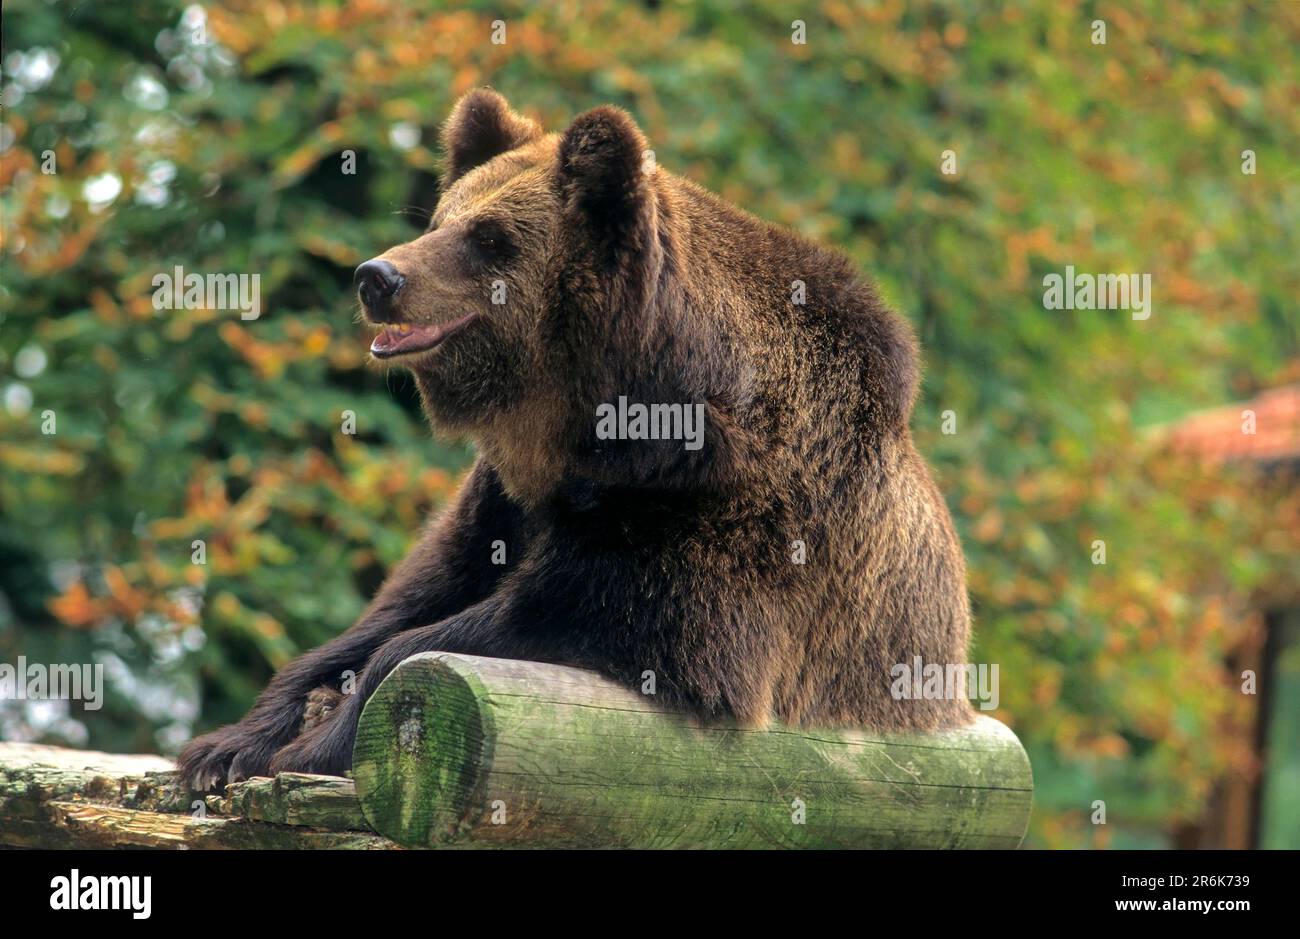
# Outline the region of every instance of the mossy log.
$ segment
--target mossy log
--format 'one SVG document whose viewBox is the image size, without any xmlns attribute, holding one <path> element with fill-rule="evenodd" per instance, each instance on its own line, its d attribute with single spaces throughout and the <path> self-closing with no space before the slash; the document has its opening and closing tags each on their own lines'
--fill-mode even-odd
<svg viewBox="0 0 1300 939">
<path fill-rule="evenodd" d="M 364 708 L 354 755 L 354 778 L 361 807 L 373 829 L 404 845 L 426 847 L 827 848 L 1015 848 L 1023 838 L 1033 798 L 1029 760 L 1012 731 L 984 715 L 968 727 L 934 734 L 882 734 L 860 729 L 748 728 L 700 723 L 658 707 L 652 698 L 576 668 L 444 653 L 428 653 L 410 658 L 391 673 Z"/>
<path fill-rule="evenodd" d="M 194 794 L 175 784 L 170 760 L 153 755 L 117 755 L 30 744 L 0 743 L 0 846 L 52 848 L 392 848 L 397 846 L 370 830 L 360 812 L 351 779 L 286 773 L 273 779 L 258 777 L 226 787 L 225 796 Z"/>
<path fill-rule="evenodd" d="M 227 786 L 224 796 L 195 794 L 175 785 L 171 762 L 161 757 L 115 755 L 36 745 L 0 743 L 0 847 L 310 848 L 477 847 L 945 847 L 1016 847 L 1024 834 L 1032 797 L 1031 768 L 1013 733 L 985 716 L 966 728 L 929 735 L 885 735 L 862 730 L 706 726 L 656 706 L 654 700 L 576 668 L 432 652 L 408 660 L 389 676 L 363 711 L 354 758 L 354 779 L 288 773 Z"/>
</svg>

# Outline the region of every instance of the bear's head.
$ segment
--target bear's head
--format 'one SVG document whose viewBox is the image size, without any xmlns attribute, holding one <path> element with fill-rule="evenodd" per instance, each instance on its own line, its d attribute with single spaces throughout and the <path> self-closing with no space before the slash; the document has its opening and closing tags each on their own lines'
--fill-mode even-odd
<svg viewBox="0 0 1300 939">
<path fill-rule="evenodd" d="M 369 351 L 376 360 L 403 366 L 415 375 L 430 418 L 444 431 L 477 436 L 512 413 L 554 409 L 558 400 L 581 392 L 582 366 L 592 364 L 591 342 L 599 348 L 616 324 L 599 313 L 613 309 L 626 319 L 645 307 L 656 272 L 655 201 L 643 157 L 648 145 L 632 119 L 623 111 L 605 106 L 580 115 L 562 134 L 546 134 L 536 123 L 514 112 L 500 94 L 480 88 L 459 99 L 441 132 L 446 162 L 440 197 L 425 233 L 362 264 L 355 273 L 365 320 L 378 329 Z M 554 424 L 557 416 L 532 414 L 522 419 Z"/>
<path fill-rule="evenodd" d="M 531 505 L 576 487 L 709 493 L 744 485 L 780 490 L 793 467 L 810 463 L 800 454 L 819 433 L 877 448 L 882 437 L 905 435 L 917 384 L 916 345 L 905 323 L 889 312 L 847 259 L 752 217 L 682 178 L 657 168 L 646 139 L 629 115 L 608 105 L 581 114 L 560 134 L 548 134 L 491 90 L 475 90 L 458 100 L 442 131 L 447 167 L 428 231 L 357 268 L 358 290 L 366 320 L 378 330 L 370 350 L 375 358 L 410 370 L 435 430 L 472 439 L 511 495 Z M 610 434 L 597 417 L 629 402 L 650 405 L 661 415 L 695 413 L 703 434 L 688 448 L 674 435 Z"/>
</svg>

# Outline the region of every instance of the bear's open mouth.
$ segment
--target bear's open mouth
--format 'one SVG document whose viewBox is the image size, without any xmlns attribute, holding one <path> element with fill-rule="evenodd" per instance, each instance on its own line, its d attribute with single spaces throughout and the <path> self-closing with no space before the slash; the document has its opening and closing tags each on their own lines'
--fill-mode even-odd
<svg viewBox="0 0 1300 939">
<path fill-rule="evenodd" d="M 478 313 L 472 313 L 451 322 L 431 325 L 421 325 L 405 323 L 385 325 L 374 339 L 370 347 L 371 354 L 377 358 L 385 359 L 408 354 L 427 351 L 435 347 L 478 317 Z"/>
</svg>

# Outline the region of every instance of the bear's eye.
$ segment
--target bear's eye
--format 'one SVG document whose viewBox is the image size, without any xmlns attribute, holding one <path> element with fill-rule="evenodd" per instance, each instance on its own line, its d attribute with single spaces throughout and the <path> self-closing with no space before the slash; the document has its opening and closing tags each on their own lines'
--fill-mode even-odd
<svg viewBox="0 0 1300 939">
<path fill-rule="evenodd" d="M 494 220 L 483 220 L 473 226 L 469 233 L 469 241 L 479 258 L 486 262 L 507 260 L 513 253 L 513 245 L 509 234 L 504 225 Z"/>
<path fill-rule="evenodd" d="M 502 237 L 501 226 L 493 222 L 485 222 L 477 224 L 472 233 L 472 237 L 481 247 L 492 247 L 498 244 Z"/>
</svg>

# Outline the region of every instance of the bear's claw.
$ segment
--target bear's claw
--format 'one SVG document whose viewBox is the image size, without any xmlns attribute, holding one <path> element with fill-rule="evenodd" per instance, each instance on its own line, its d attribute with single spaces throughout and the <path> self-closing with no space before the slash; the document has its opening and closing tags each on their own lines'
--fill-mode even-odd
<svg viewBox="0 0 1300 939">
<path fill-rule="evenodd" d="M 256 738 L 239 730 L 236 724 L 199 737 L 186 746 L 178 758 L 176 774 L 178 781 L 195 791 L 207 791 L 254 776 L 267 774 L 272 750 Z"/>
</svg>

